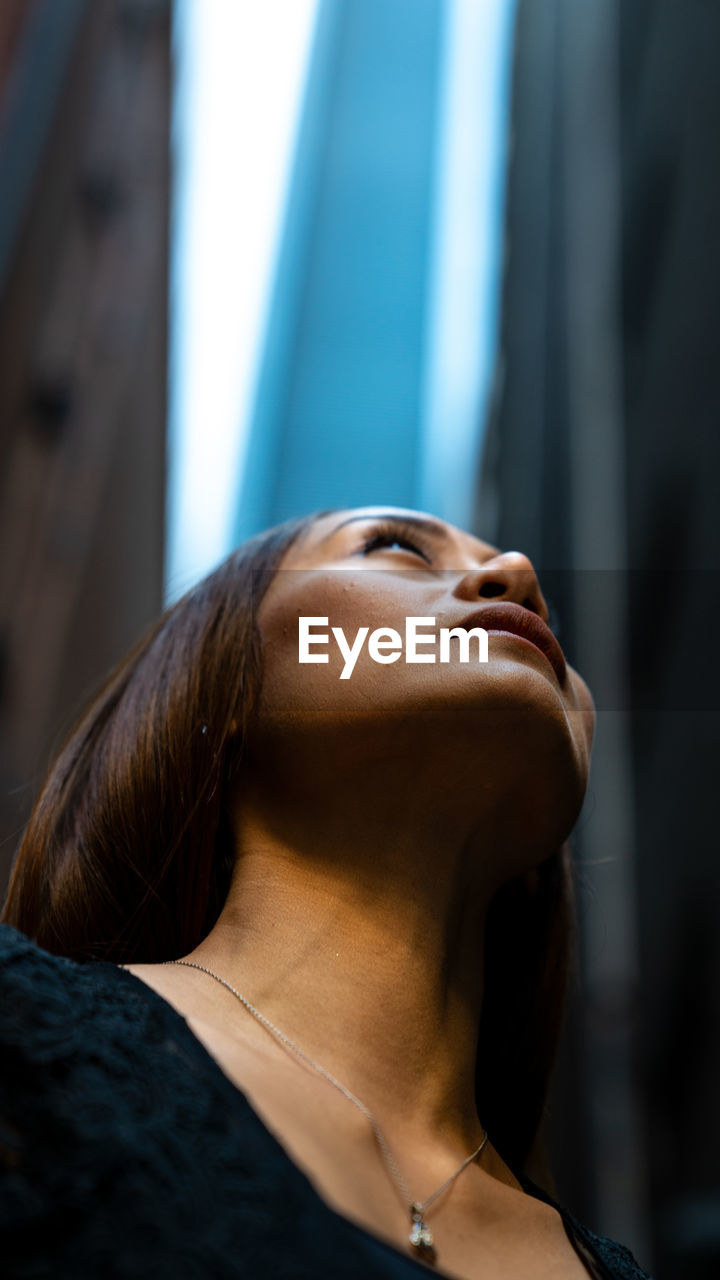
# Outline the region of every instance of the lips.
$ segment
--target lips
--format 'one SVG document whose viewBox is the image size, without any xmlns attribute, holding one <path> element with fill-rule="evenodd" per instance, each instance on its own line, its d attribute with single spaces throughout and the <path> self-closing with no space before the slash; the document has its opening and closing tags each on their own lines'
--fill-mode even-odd
<svg viewBox="0 0 720 1280">
<path fill-rule="evenodd" d="M 550 662 L 561 685 L 566 677 L 566 663 L 560 646 L 551 630 L 537 614 L 518 604 L 511 602 L 506 602 L 495 605 L 487 605 L 477 610 L 459 624 L 464 630 L 469 630 L 473 627 L 480 627 L 489 632 L 505 632 L 515 635 L 532 643 Z"/>
</svg>

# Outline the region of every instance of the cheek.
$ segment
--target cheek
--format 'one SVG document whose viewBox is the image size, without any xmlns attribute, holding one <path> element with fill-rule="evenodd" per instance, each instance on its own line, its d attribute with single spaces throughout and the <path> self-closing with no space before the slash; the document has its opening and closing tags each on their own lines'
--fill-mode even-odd
<svg viewBox="0 0 720 1280">
<path fill-rule="evenodd" d="M 332 632 L 333 627 L 342 628 L 348 645 L 354 645 L 359 627 L 369 627 L 371 631 L 390 618 L 387 624 L 392 626 L 399 609 L 389 589 L 382 591 L 375 582 L 369 591 L 363 575 L 346 571 L 332 574 L 301 570 L 284 572 L 276 593 L 266 597 L 258 616 L 264 655 L 264 673 L 259 706 L 260 723 L 269 730 L 316 725 L 323 721 L 339 722 L 354 715 L 363 706 L 363 687 L 367 682 L 367 638 L 356 660 L 349 680 L 340 680 L 346 660 Z M 300 662 L 300 617 L 328 619 L 326 623 L 313 624 L 309 631 L 308 655 L 315 657 L 326 656 L 327 662 Z M 365 689 L 364 702 L 367 707 L 368 697 Z"/>
<path fill-rule="evenodd" d="M 346 570 L 331 572 L 286 570 L 283 574 L 276 596 L 271 595 L 261 606 L 258 619 L 267 656 L 267 666 L 281 668 L 289 688 L 295 684 L 321 687 L 326 683 L 339 684 L 338 695 L 349 685 L 357 684 L 389 667 L 371 661 L 368 652 L 368 636 L 378 628 L 391 628 L 404 637 L 406 616 L 426 611 L 420 608 L 410 589 L 395 575 Z M 314 656 L 327 656 L 329 662 L 299 662 L 300 618 L 319 618 L 328 620 L 311 626 L 309 653 Z M 352 675 L 349 680 L 339 680 L 347 661 L 332 628 L 341 629 L 345 646 L 358 648 L 351 662 Z M 367 632 L 360 642 L 357 635 L 362 628 Z"/>
</svg>

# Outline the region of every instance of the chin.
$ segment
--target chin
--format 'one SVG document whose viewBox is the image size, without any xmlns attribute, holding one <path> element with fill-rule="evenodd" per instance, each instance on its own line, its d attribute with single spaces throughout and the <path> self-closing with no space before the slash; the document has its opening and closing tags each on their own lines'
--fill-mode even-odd
<svg viewBox="0 0 720 1280">
<path fill-rule="evenodd" d="M 472 722 L 468 749 L 476 755 L 478 776 L 492 777 L 498 789 L 506 794 L 508 813 L 516 811 L 525 835 L 529 826 L 539 822 L 539 829 L 547 830 L 547 853 L 551 852 L 566 839 L 578 818 L 587 788 L 590 749 L 582 710 L 575 705 L 569 706 L 557 688 L 534 672 L 530 679 L 518 679 L 504 684 L 502 695 L 480 707 Z"/>
</svg>

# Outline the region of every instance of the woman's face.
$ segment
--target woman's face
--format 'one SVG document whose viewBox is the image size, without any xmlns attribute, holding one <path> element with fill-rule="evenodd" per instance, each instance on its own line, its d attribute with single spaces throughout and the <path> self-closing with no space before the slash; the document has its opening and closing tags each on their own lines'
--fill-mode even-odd
<svg viewBox="0 0 720 1280">
<path fill-rule="evenodd" d="M 433 516 L 397 508 L 366 507 L 320 517 L 286 555 L 260 606 L 258 620 L 263 635 L 265 669 L 254 734 L 255 757 L 301 785 L 323 769 L 329 789 L 352 780 L 371 804 L 390 789 L 401 808 L 409 790 L 421 807 L 427 800 L 486 811 L 490 805 L 505 808 L 505 829 L 535 827 L 549 854 L 566 837 L 579 811 L 587 780 L 594 719 L 593 701 L 581 677 L 568 665 L 547 626 L 548 610 L 530 561 L 518 551 L 502 552 Z M 488 661 L 479 663 L 477 641 L 470 641 L 469 660 L 462 660 L 460 639 L 450 637 L 441 662 L 440 629 L 480 627 L 488 633 Z M 434 655 L 435 661 L 407 661 L 407 618 L 425 619 L 416 630 L 429 641 L 416 646 L 415 654 Z M 302 631 L 310 638 L 304 655 L 325 656 L 324 662 L 300 662 Z M 392 634 L 371 645 L 371 632 L 389 628 Z"/>
</svg>

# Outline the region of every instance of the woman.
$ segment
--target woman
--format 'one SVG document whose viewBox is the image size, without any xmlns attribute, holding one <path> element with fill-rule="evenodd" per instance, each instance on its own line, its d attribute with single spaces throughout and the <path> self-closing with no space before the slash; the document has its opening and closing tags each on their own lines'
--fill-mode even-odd
<svg viewBox="0 0 720 1280">
<path fill-rule="evenodd" d="M 2 1022 L 5 1047 L 4 1252 L 13 1276 L 407 1277 L 426 1271 L 467 1278 L 561 1280 L 644 1275 L 626 1250 L 582 1228 L 527 1178 L 557 1037 L 568 959 L 570 916 L 566 839 L 579 812 L 587 780 L 593 724 L 592 698 L 547 628 L 547 607 L 530 563 L 424 514 L 366 507 L 292 521 L 253 540 L 167 613 L 112 677 L 59 753 L 18 852 L 5 912 Z M 432 663 L 432 628 L 488 633 L 488 662 L 451 635 L 449 661 Z M 425 620 L 415 662 L 397 648 L 409 618 Z M 300 625 L 314 638 L 300 663 Z M 348 678 L 339 634 L 355 660 Z"/>
</svg>

